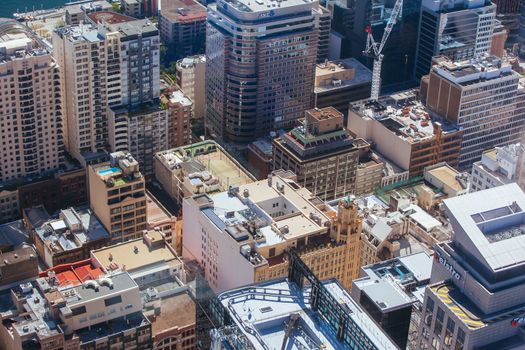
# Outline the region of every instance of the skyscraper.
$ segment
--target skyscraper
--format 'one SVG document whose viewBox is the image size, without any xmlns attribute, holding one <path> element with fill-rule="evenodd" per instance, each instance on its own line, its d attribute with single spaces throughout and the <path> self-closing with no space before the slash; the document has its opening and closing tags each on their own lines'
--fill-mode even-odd
<svg viewBox="0 0 525 350">
<path fill-rule="evenodd" d="M 472 1 L 464 0 L 458 1 L 436 0 L 422 0 L 415 72 L 417 78 L 427 74 L 430 70 L 433 56 L 444 55 L 456 60 L 470 58 L 490 51 L 492 35 L 495 23 L 496 7 L 490 0 L 480 0 Z"/>
<path fill-rule="evenodd" d="M 52 56 L 49 48 L 23 26 L 13 20 L 0 20 L 0 175 L 0 182 L 38 175 L 44 172 L 58 170 L 63 161 L 63 155 L 61 97 L 59 73 L 59 66 Z"/>
<path fill-rule="evenodd" d="M 207 58 L 207 101 L 206 128 L 210 136 L 237 142 L 248 142 L 275 129 L 293 127 L 296 120 L 302 117 L 305 110 L 313 106 L 313 92 L 315 65 L 317 58 L 319 33 L 317 17 L 320 15 L 318 2 L 313 0 L 292 0 L 270 2 L 242 0 L 232 1 L 219 0 L 214 4 L 209 4 L 206 48 Z"/>
</svg>

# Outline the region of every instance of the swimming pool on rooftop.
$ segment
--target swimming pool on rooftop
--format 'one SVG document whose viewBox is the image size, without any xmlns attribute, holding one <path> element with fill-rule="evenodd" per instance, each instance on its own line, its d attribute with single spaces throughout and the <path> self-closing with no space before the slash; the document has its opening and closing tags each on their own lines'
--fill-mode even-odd
<svg viewBox="0 0 525 350">
<path fill-rule="evenodd" d="M 99 175 L 105 176 L 106 175 L 121 173 L 121 169 L 116 167 L 112 167 L 110 168 L 102 169 L 98 171 Z"/>
</svg>

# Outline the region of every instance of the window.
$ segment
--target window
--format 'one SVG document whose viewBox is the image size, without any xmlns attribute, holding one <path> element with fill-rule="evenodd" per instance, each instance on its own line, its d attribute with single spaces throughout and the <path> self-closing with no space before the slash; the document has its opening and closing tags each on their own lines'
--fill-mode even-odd
<svg viewBox="0 0 525 350">
<path fill-rule="evenodd" d="M 78 308 L 71 309 L 73 316 L 79 315 L 85 313 L 86 313 L 86 307 L 84 306 L 79 306 L 81 307 L 76 307 Z"/>
<path fill-rule="evenodd" d="M 120 295 L 117 295 L 117 296 L 107 299 L 104 300 L 105 306 L 107 307 L 112 305 L 117 304 L 122 302 L 122 299 Z"/>
</svg>

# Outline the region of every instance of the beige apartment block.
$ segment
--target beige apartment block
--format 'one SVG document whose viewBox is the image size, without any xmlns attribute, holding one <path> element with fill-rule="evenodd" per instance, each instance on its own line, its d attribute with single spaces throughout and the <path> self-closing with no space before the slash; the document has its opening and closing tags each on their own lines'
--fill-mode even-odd
<svg viewBox="0 0 525 350">
<path fill-rule="evenodd" d="M 140 173 L 138 163 L 129 153 L 118 152 L 110 154 L 110 162 L 88 166 L 88 172 L 90 207 L 110 234 L 112 244 L 142 237 L 142 231 L 147 228 L 147 215 L 144 176 Z"/>
<path fill-rule="evenodd" d="M 63 153 L 61 96 L 60 65 L 52 56 L 49 47 L 22 25 L 13 20 L 0 19 L 0 182 L 18 179 L 28 176 L 34 176 L 59 169 L 63 162 Z"/>
<path fill-rule="evenodd" d="M 176 76 L 177 84 L 184 93 L 193 102 L 194 112 L 193 117 L 196 119 L 200 119 L 204 118 L 206 101 L 205 89 L 206 55 L 200 55 L 198 56 L 193 56 L 185 58 L 177 62 L 176 67 Z"/>
</svg>

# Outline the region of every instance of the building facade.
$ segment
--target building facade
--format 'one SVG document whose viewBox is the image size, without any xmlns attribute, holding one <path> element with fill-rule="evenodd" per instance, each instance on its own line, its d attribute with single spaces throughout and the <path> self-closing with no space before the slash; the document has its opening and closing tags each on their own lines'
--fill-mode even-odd
<svg viewBox="0 0 525 350">
<path fill-rule="evenodd" d="M 142 233 L 147 227 L 147 215 L 144 177 L 140 172 L 138 163 L 129 153 L 118 152 L 110 154 L 110 162 L 88 166 L 88 172 L 90 207 L 101 222 L 104 227 L 110 234 L 111 243 L 121 242 L 142 237 Z"/>
<path fill-rule="evenodd" d="M 462 60 L 471 58 L 490 51 L 493 31 L 495 23 L 496 11 L 496 5 L 489 0 L 471 1 L 464 0 L 451 2 L 442 0 L 438 1 L 422 0 L 420 23 L 419 29 L 415 70 L 417 79 L 429 73 L 432 63 L 432 56 L 444 55 L 454 60 Z"/>
<path fill-rule="evenodd" d="M 363 140 L 352 138 L 344 127 L 343 114 L 332 107 L 327 107 L 322 109 L 314 109 L 306 111 L 303 125 L 273 140 L 273 169 L 290 170 L 296 174 L 298 184 L 304 187 L 323 200 L 330 200 L 343 197 L 356 192 L 356 174 L 361 153 L 366 152 L 370 145 Z"/>
<path fill-rule="evenodd" d="M 62 96 L 60 74 L 62 67 L 51 55 L 51 49 L 41 39 L 14 20 L 1 20 L 0 25 L 0 116 L 0 137 L 2 144 L 0 148 L 0 182 L 41 175 L 47 172 L 53 172 L 60 169 L 64 162 L 63 149 L 63 121 L 61 103 Z"/>
<path fill-rule="evenodd" d="M 525 95 L 525 91 L 520 85 L 521 76 L 513 70 L 509 63 L 495 56 L 486 55 L 474 61 L 465 60 L 461 61 L 454 61 L 445 57 L 438 58 L 430 73 L 425 94 L 426 105 L 432 111 L 456 126 L 463 132 L 463 138 L 461 142 L 461 154 L 458 167 L 461 171 L 469 171 L 473 163 L 480 160 L 483 151 L 499 146 L 503 146 L 520 141 L 525 120 L 525 111 L 523 107 Z"/>
<path fill-rule="evenodd" d="M 247 143 L 276 129 L 294 127 L 296 120 L 302 117 L 302 113 L 313 106 L 312 88 L 314 80 L 320 31 L 316 25 L 318 3 L 313 1 L 288 1 L 268 7 L 263 3 L 252 2 L 244 0 L 235 4 L 221 0 L 208 6 L 208 17 L 206 51 L 206 86 L 207 108 L 205 124 L 208 135 L 214 138 Z"/>
</svg>

